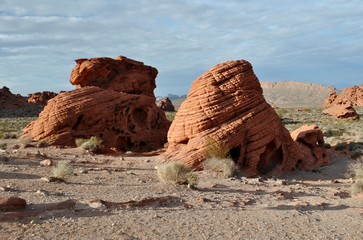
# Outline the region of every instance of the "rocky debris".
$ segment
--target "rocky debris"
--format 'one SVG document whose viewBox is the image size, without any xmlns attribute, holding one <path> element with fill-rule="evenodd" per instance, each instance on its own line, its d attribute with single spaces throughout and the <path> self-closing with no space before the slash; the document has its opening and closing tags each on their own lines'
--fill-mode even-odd
<svg viewBox="0 0 363 240">
<path fill-rule="evenodd" d="M 293 140 L 297 143 L 304 157 L 304 161 L 301 162 L 298 166 L 299 169 L 312 170 L 316 169 L 321 166 L 327 165 L 331 163 L 331 159 L 329 155 L 327 155 L 324 145 L 324 133 L 320 130 L 318 126 L 314 125 L 304 125 L 290 133 Z"/>
<path fill-rule="evenodd" d="M 336 91 L 332 92 L 325 101 L 324 103 L 324 107 L 328 107 L 334 105 L 345 105 L 358 106 L 363 107 L 363 85 L 359 85 L 361 86 L 355 86 L 344 89 L 339 95 Z"/>
<path fill-rule="evenodd" d="M 297 165 L 304 161 L 303 156 L 298 146 L 292 139 L 288 131 L 282 124 L 278 116 L 271 106 L 264 99 L 259 81 L 253 71 L 251 64 L 243 59 L 219 64 L 207 71 L 193 82 L 187 98 L 182 104 L 177 113 L 168 133 L 168 147 L 164 155 L 166 161 L 180 161 L 187 165 L 197 169 L 201 167 L 201 163 L 206 159 L 205 150 L 211 147 L 210 144 L 217 143 L 228 148 L 231 158 L 235 161 L 240 172 L 249 177 L 258 175 L 281 174 L 295 169 Z"/>
<path fill-rule="evenodd" d="M 140 94 L 155 97 L 153 92 L 156 86 L 155 79 L 158 73 L 157 69 L 153 67 L 144 65 L 143 63 L 123 56 L 119 56 L 114 59 L 105 57 L 101 58 L 79 59 L 76 60 L 76 64 L 71 73 L 70 82 L 78 87 L 93 86 L 131 94 Z"/>
<path fill-rule="evenodd" d="M 49 166 L 53 165 L 53 161 L 50 159 L 47 159 L 40 161 L 40 165 L 43 166 Z"/>
<path fill-rule="evenodd" d="M 76 200 L 71 199 L 61 202 L 56 203 L 40 204 L 32 204 L 32 208 L 30 209 L 26 209 L 26 203 L 24 199 L 19 198 L 20 200 L 19 201 L 25 205 L 21 205 L 21 208 L 12 209 L 8 209 L 3 213 L 0 216 L 0 220 L 10 220 L 29 217 L 37 216 L 49 211 L 54 211 L 58 210 L 71 209 L 77 204 Z M 9 210 L 13 210 L 14 211 L 9 211 Z"/>
<path fill-rule="evenodd" d="M 26 206 L 26 200 L 18 197 L 0 197 L 0 211 L 6 211 L 13 210 L 24 209 Z"/>
<path fill-rule="evenodd" d="M 169 98 L 166 97 L 166 98 L 161 99 L 158 103 L 157 101 L 157 106 L 164 111 L 173 112 L 175 112 L 175 108 L 172 102 Z"/>
<path fill-rule="evenodd" d="M 340 104 L 338 105 L 334 105 L 324 110 L 323 113 L 324 114 L 330 115 L 340 119 L 347 120 L 357 120 L 359 119 L 359 115 L 353 107 L 349 104 L 344 104 L 340 105 Z"/>
<path fill-rule="evenodd" d="M 27 102 L 27 98 L 22 96 L 19 94 L 15 94 L 11 93 L 10 89 L 4 86 L 0 91 L 0 117 L 30 117 L 38 115 L 41 110 L 44 107 L 33 104 Z"/>
<path fill-rule="evenodd" d="M 74 147 L 76 138 L 89 138 L 93 136 L 101 140 L 104 147 L 118 149 L 124 151 L 131 151 L 138 152 L 155 150 L 163 146 L 167 140 L 166 136 L 170 125 L 163 111 L 156 106 L 153 92 L 157 70 L 154 68 L 124 57 L 119 57 L 115 59 L 103 58 L 79 59 L 71 75 L 71 83 L 80 85 L 78 89 L 61 93 L 52 99 L 48 103 L 37 119 L 28 125 L 23 131 L 22 139 L 30 135 L 34 141 L 45 140 L 49 145 L 68 146 Z"/>
<path fill-rule="evenodd" d="M 42 92 L 38 92 L 30 94 L 28 94 L 28 97 L 27 102 L 30 103 L 44 105 L 46 105 L 47 101 L 57 96 L 57 93 L 52 92 L 48 91 L 44 91 Z"/>
</svg>

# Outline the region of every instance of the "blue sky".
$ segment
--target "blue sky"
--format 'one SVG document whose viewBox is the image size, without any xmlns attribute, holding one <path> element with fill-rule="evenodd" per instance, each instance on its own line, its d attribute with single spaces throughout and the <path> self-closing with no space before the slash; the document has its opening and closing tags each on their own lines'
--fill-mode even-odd
<svg viewBox="0 0 363 240">
<path fill-rule="evenodd" d="M 201 74 L 217 64 L 228 60 L 243 59 L 250 61 L 258 78 L 263 81 L 284 81 L 291 80 L 332 85 L 340 89 L 346 87 L 363 83 L 363 5 L 361 0 L 278 0 L 231 0 L 227 1 L 211 0 L 155 0 L 64 0 L 60 1 L 40 0 L 2 0 L 0 11 L 0 85 L 8 86 L 13 93 L 27 94 L 32 92 L 49 90 L 55 91 L 75 89 L 69 82 L 70 73 L 75 64 L 74 60 L 80 58 L 125 56 L 141 61 L 158 69 L 156 95 L 179 94 L 186 94 L 189 90 L 191 82 Z"/>
</svg>

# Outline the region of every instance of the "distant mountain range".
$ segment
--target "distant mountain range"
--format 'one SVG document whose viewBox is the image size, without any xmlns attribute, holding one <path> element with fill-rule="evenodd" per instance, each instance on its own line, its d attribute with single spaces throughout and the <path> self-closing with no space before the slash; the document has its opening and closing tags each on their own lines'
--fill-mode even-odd
<svg viewBox="0 0 363 240">
<path fill-rule="evenodd" d="M 333 86 L 325 86 L 320 84 L 310 83 L 306 83 L 295 81 L 270 82 L 264 81 L 260 81 L 264 96 L 267 101 L 272 105 L 278 107 L 322 107 L 324 100 L 328 97 L 330 93 L 336 90 Z M 187 95 L 182 95 L 168 94 L 167 96 L 173 103 L 176 108 L 178 108 Z"/>
</svg>

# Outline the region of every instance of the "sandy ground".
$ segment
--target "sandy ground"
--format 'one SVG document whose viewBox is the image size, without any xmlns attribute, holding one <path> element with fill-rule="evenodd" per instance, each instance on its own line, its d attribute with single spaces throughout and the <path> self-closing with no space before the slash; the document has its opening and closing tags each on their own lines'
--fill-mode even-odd
<svg viewBox="0 0 363 240">
<path fill-rule="evenodd" d="M 174 186 L 160 181 L 156 174 L 155 166 L 159 164 L 159 156 L 148 157 L 91 155 L 79 149 L 62 149 L 51 147 L 39 149 L 31 148 L 11 150 L 11 141 L 7 153 L 1 152 L 0 156 L 7 156 L 10 161 L 0 161 L 0 197 L 17 196 L 27 200 L 27 211 L 40 209 L 47 204 L 73 199 L 77 202 L 72 209 L 44 211 L 35 216 L 16 219 L 0 211 L 0 239 L 227 239 L 363 239 L 363 195 L 351 196 L 350 191 L 351 180 L 344 176 L 349 159 L 341 157 L 334 157 L 332 164 L 313 172 L 294 172 L 284 177 L 272 178 L 256 178 L 248 179 L 240 177 L 226 179 L 216 173 L 198 172 L 199 182 L 196 189 L 190 189 L 185 186 Z M 53 166 L 42 166 L 38 163 L 44 159 L 51 159 L 55 165 L 59 160 L 69 160 L 73 166 L 76 173 L 66 183 L 46 182 L 40 178 L 52 175 Z"/>
</svg>

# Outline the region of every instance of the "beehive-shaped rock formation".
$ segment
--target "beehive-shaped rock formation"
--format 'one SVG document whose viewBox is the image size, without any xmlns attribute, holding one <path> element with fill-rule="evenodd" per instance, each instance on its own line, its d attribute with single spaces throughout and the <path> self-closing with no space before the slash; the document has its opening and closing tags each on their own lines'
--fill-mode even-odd
<svg viewBox="0 0 363 240">
<path fill-rule="evenodd" d="M 94 135 L 102 140 L 105 147 L 114 148 L 125 151 L 148 151 L 162 147 L 167 140 L 166 136 L 170 123 L 166 118 L 164 112 L 156 106 L 153 92 L 157 70 L 140 62 L 123 57 L 119 57 L 115 59 L 107 58 L 98 58 L 76 60 L 77 63 L 71 74 L 71 82 L 78 85 L 78 89 L 68 92 L 64 92 L 50 100 L 37 119 L 24 129 L 24 137 L 29 135 L 35 140 L 46 140 L 50 145 L 75 146 L 75 138 L 88 138 Z"/>
<path fill-rule="evenodd" d="M 195 168 L 199 168 L 206 157 L 204 153 L 210 143 L 216 142 L 228 147 L 230 155 L 237 164 L 239 170 L 247 176 L 252 176 L 268 174 L 279 174 L 293 170 L 302 159 L 302 155 L 297 145 L 292 139 L 288 131 L 282 124 L 279 117 L 268 103 L 264 99 L 259 81 L 253 71 L 251 64 L 244 60 L 237 60 L 216 65 L 193 82 L 187 98 L 182 104 L 177 113 L 168 133 L 168 147 L 165 155 L 166 161 L 180 161 Z"/>
</svg>

